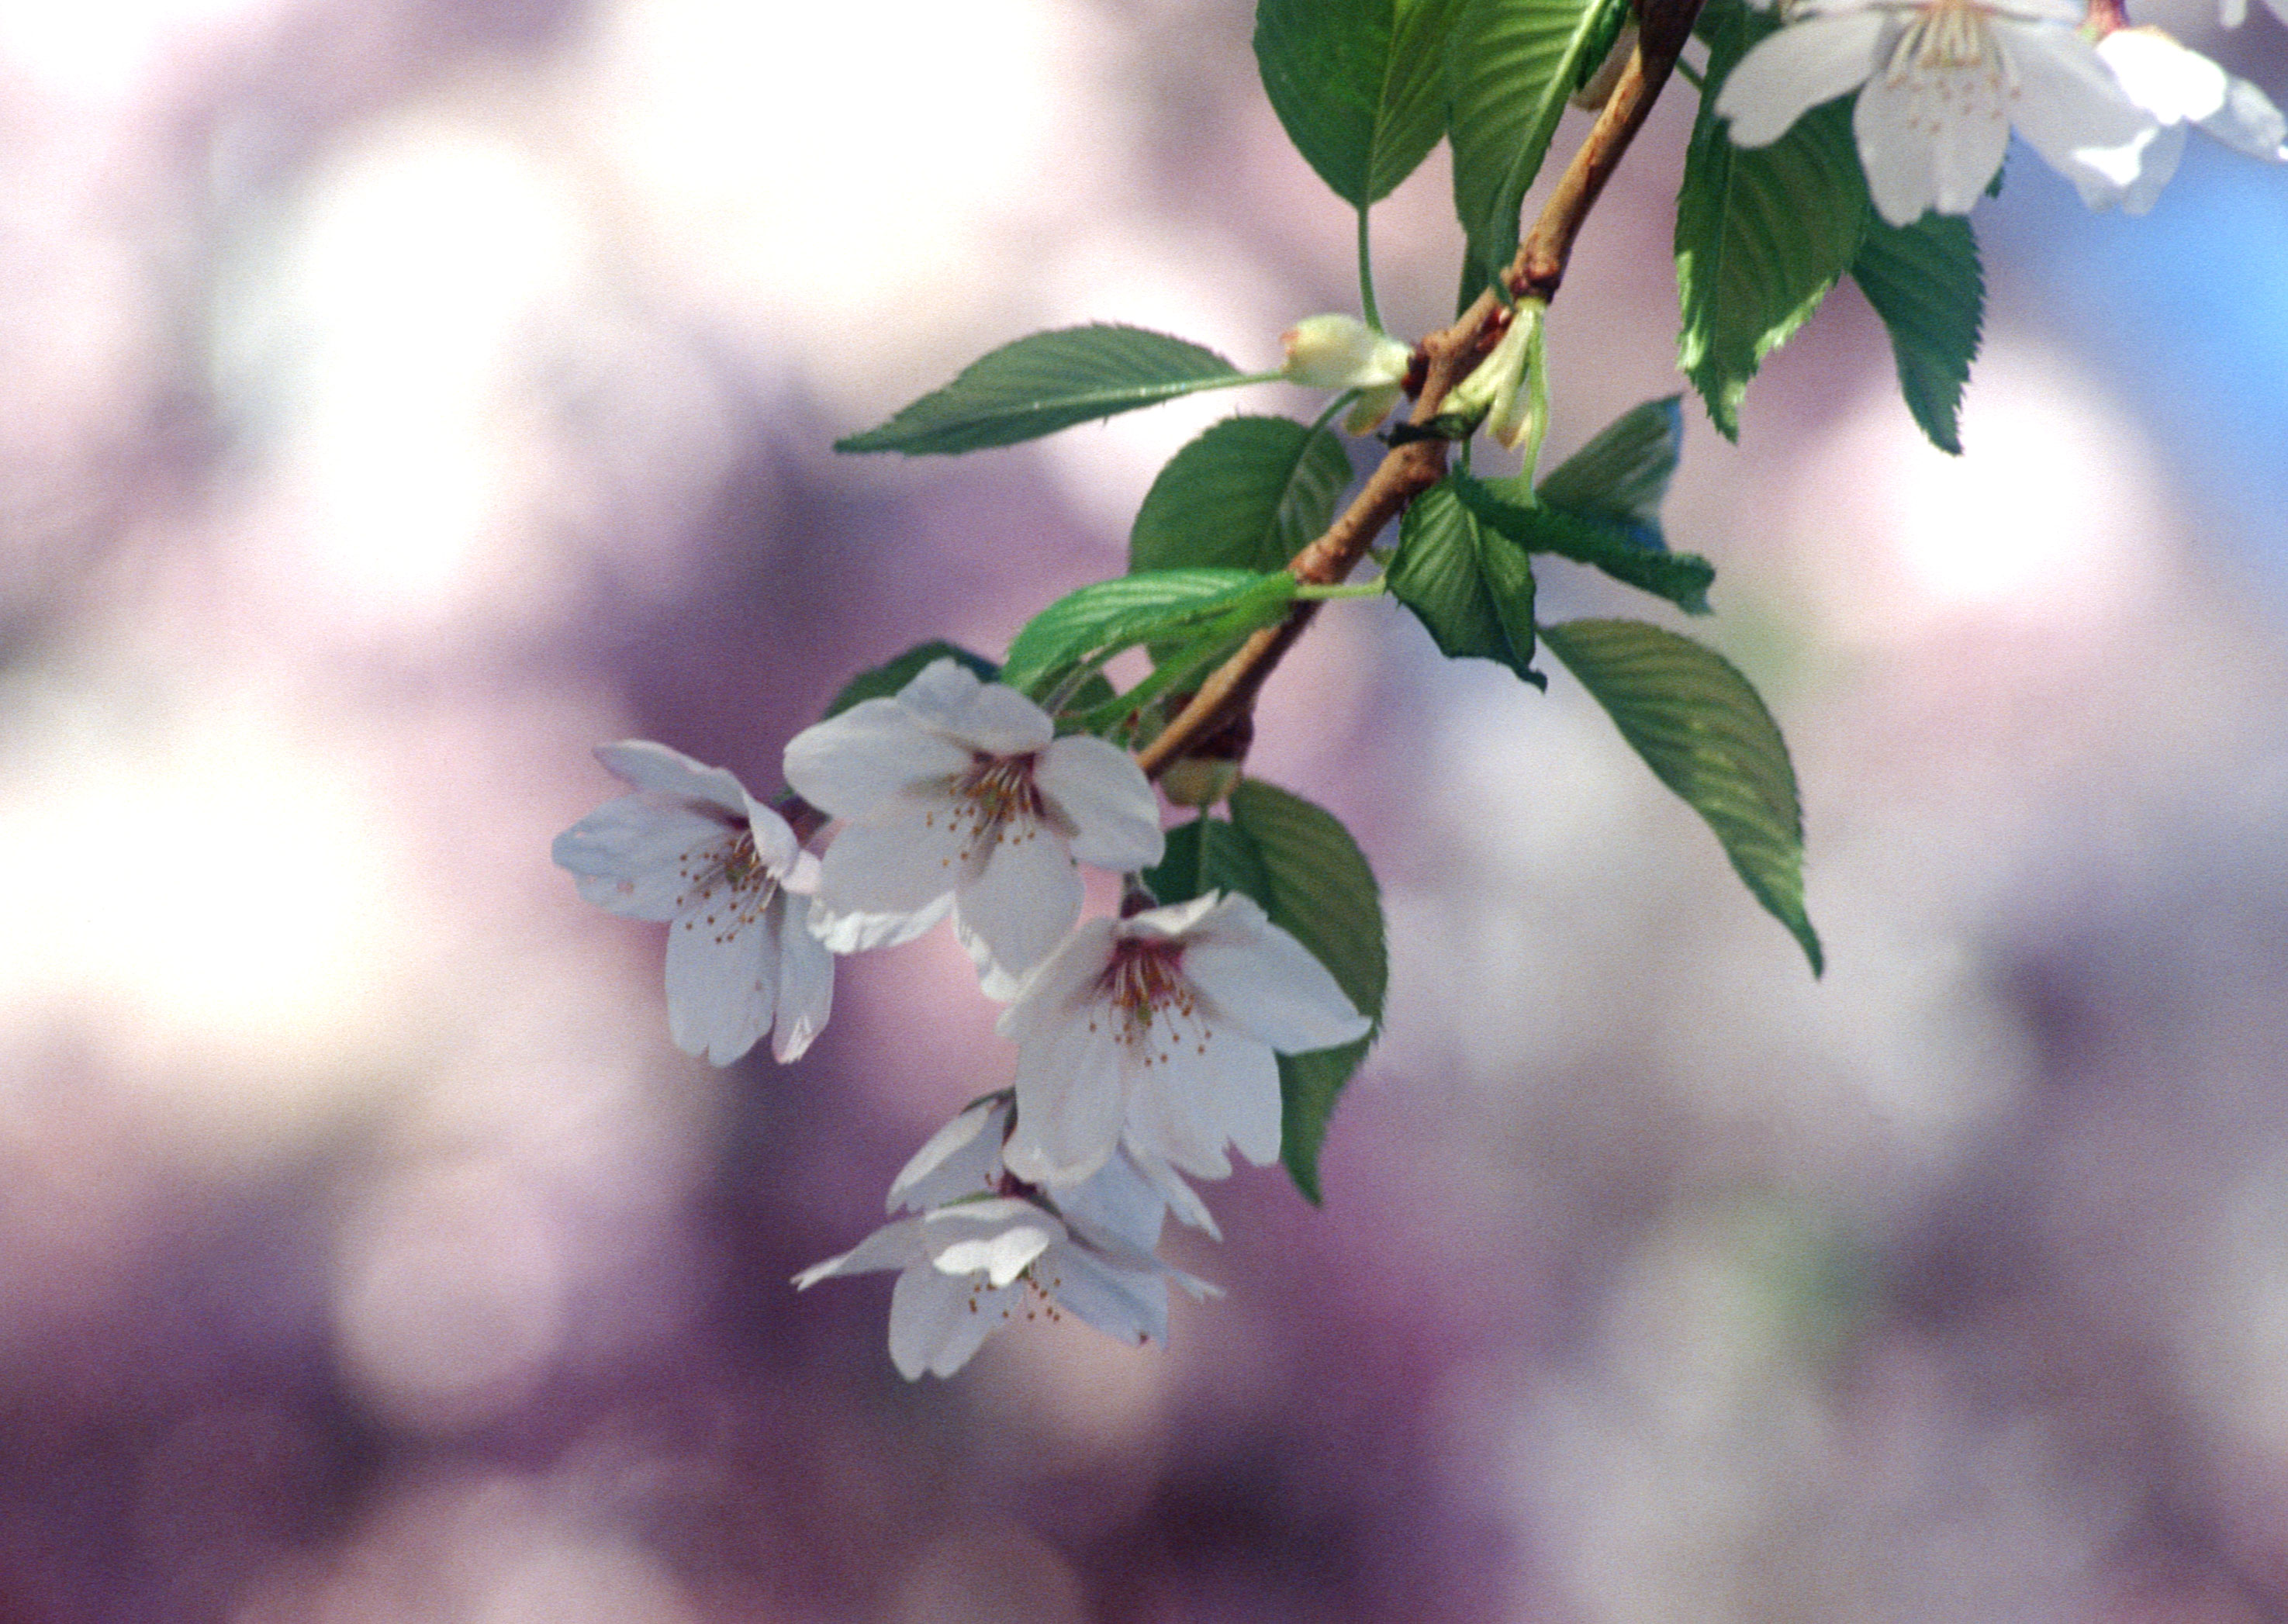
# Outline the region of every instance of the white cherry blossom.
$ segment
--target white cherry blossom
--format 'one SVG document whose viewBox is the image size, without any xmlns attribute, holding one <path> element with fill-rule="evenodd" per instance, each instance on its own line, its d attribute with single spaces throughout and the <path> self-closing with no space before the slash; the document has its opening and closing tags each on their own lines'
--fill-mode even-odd
<svg viewBox="0 0 2288 1624">
<path fill-rule="evenodd" d="M 2117 204 L 2128 214 L 2141 214 L 2149 210 L 2182 158 L 2188 125 L 2195 126 L 2232 149 L 2265 162 L 2282 162 L 2288 124 L 2278 107 L 2255 85 L 2230 75 L 2206 56 L 2185 47 L 2157 28 L 2137 27 L 2113 29 L 2095 47 L 2132 99 L 2160 123 L 2158 135 L 2143 151 L 2138 173 L 2125 185 L 2097 170 L 2069 170 L 2085 202 L 2094 208 Z"/>
<path fill-rule="evenodd" d="M 1173 1279 L 1199 1301 L 1216 1288 L 1153 1257 L 1166 1213 L 1213 1233 L 1205 1208 L 1170 1169 L 1126 1154 L 1114 1157 L 1092 1179 L 1049 1197 L 1013 1179 L 1000 1160 L 1011 1106 L 1005 1096 L 973 1105 L 935 1134 L 894 1181 L 887 1207 L 916 1214 L 885 1225 L 852 1250 L 794 1276 L 798 1289 L 831 1277 L 894 1269 L 889 1338 L 893 1362 L 907 1380 L 957 1373 L 993 1330 L 1018 1317 L 1057 1319 L 1067 1311 L 1124 1342 L 1167 1342 L 1167 1282 Z"/>
<path fill-rule="evenodd" d="M 2133 181 L 2157 123 L 2132 99 L 2078 29 L 2083 8 L 2069 0 L 1798 0 L 1788 25 L 1755 45 L 1728 75 L 1715 103 L 1736 147 L 1753 147 L 1773 143 L 1810 108 L 1861 87 L 1852 122 L 1872 201 L 1886 221 L 1903 226 L 1931 209 L 1948 214 L 1966 214 L 1999 170 L 2013 126 L 2050 164 L 2076 179 L 2093 173 L 2125 187 Z"/>
<path fill-rule="evenodd" d="M 616 915 L 670 924 L 664 971 L 671 1034 L 679 1048 L 722 1066 L 743 1056 L 767 1033 L 775 1032 L 774 1054 L 784 1062 L 805 1051 L 830 1017 L 833 960 L 812 931 L 806 891 L 816 884 L 818 867 L 780 814 L 753 798 L 735 776 L 651 741 L 628 741 L 598 748 L 598 759 L 636 791 L 608 803 L 556 837 L 552 860 L 575 875 L 582 897 Z"/>
<path fill-rule="evenodd" d="M 836 953 L 901 942 L 930 927 L 949 907 L 988 978 L 1015 975 L 1041 962 L 1075 923 L 1083 897 L 1075 860 L 1121 872 L 1158 863 L 1164 846 L 1152 787 L 1130 757 L 1102 739 L 1054 736 L 1050 717 L 1014 688 L 986 683 L 950 657 L 930 664 L 895 697 L 868 700 L 796 735 L 784 752 L 787 780 L 806 800 L 845 822 L 823 860 L 815 928 Z"/>
<path fill-rule="evenodd" d="M 1204 1178 L 1228 1175 L 1227 1142 L 1259 1166 L 1276 1160 L 1281 1145 L 1281 1102 L 1275 1052 L 1307 1052 L 1357 1040 L 1370 1029 L 1319 960 L 1244 895 L 1212 892 L 1185 903 L 1145 910 L 1125 919 L 1087 921 L 1026 980 L 997 1029 L 1018 1043 L 1017 1127 L 1004 1153 L 1009 1168 L 1030 1183 L 1059 1186 L 1092 1176 L 1120 1146 Z"/>
</svg>

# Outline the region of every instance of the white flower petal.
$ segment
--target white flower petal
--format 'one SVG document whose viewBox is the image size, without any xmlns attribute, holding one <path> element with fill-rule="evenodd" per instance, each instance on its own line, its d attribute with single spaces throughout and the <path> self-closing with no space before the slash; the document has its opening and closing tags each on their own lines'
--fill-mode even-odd
<svg viewBox="0 0 2288 1624">
<path fill-rule="evenodd" d="M 788 822 L 775 809 L 749 795 L 744 799 L 744 814 L 758 859 L 766 872 L 776 881 L 796 865 L 801 852 L 800 844 Z"/>
<path fill-rule="evenodd" d="M 1207 1207 L 1195 1191 L 1159 1155 L 1130 1145 L 1124 1145 L 1124 1155 L 1164 1199 L 1170 1213 L 1182 1223 L 1220 1240 L 1220 1232 Z"/>
<path fill-rule="evenodd" d="M 1222 907 L 1236 894 L 1212 891 L 1192 899 L 1142 911 L 1119 922 L 1118 933 L 1124 938 L 1150 940 L 1173 940 L 1188 935 L 1206 916 Z M 1254 907 L 1251 899 L 1241 899 Z"/>
<path fill-rule="evenodd" d="M 720 866 L 735 832 L 717 817 L 696 812 L 685 804 L 647 794 L 623 796 L 608 803 L 557 836 L 551 852 L 554 862 L 575 875 L 579 893 L 590 903 L 622 916 L 655 922 L 672 920 L 684 905 L 692 875 Z"/>
<path fill-rule="evenodd" d="M 2008 126 L 1998 90 L 1985 81 L 1982 69 L 1948 69 L 1905 74 L 1895 80 L 1879 74 L 1861 91 L 1854 111 L 1854 134 L 1872 199 L 1880 216 L 1893 225 L 1910 225 L 1934 206 L 1949 212 L 1966 213 L 1999 166 L 2007 146 Z"/>
<path fill-rule="evenodd" d="M 893 1182 L 886 1200 L 889 1211 L 902 1205 L 911 1210 L 941 1205 L 961 1197 L 977 1195 L 992 1188 L 993 1174 L 999 1165 L 1000 1145 L 1010 1104 L 997 1097 L 971 1106 L 941 1128 L 910 1160 Z"/>
<path fill-rule="evenodd" d="M 703 802 L 743 817 L 747 803 L 746 791 L 735 776 L 724 769 L 708 766 L 655 741 L 630 741 L 597 747 L 594 752 L 599 761 L 616 775 L 640 788 L 663 795 Z"/>
<path fill-rule="evenodd" d="M 1100 1169 L 1116 1145 L 1123 1126 L 1122 1055 L 1116 1015 L 1106 1002 L 1092 1002 L 1058 1020 L 1046 1021 L 1020 1049 L 1015 1081 L 1018 1126 L 1004 1149 L 1005 1165 L 1020 1178 L 1037 1184 L 1063 1184 L 1086 1178 Z"/>
<path fill-rule="evenodd" d="M 953 895 L 949 891 L 919 910 L 892 913 L 833 912 L 814 899 L 809 913 L 810 928 L 823 947 L 837 955 L 902 945 L 920 936 L 941 921 L 952 907 Z"/>
<path fill-rule="evenodd" d="M 983 682 L 962 662 L 949 656 L 932 662 L 915 677 L 894 699 L 911 719 L 937 733 L 953 733 Z"/>
<path fill-rule="evenodd" d="M 1098 1173 L 1084 1182 L 1056 1192 L 1055 1201 L 1069 1227 L 1079 1237 L 1100 1247 L 1111 1242 L 1148 1255 L 1157 1244 L 1168 1203 L 1162 1192 L 1142 1172 L 1132 1156 L 1124 1150 L 1111 1157 Z"/>
<path fill-rule="evenodd" d="M 979 975 L 981 991 L 989 1000 L 1004 1004 L 1013 1002 L 1021 994 L 1032 965 L 1021 970 L 1005 969 L 997 962 L 989 947 L 976 933 L 957 922 L 957 936 Z"/>
<path fill-rule="evenodd" d="M 981 871 L 957 891 L 955 912 L 959 927 L 984 945 L 993 968 L 1015 976 L 1046 959 L 1079 918 L 1084 887 L 1061 837 L 1039 824 L 1013 820 L 1005 823 Z"/>
<path fill-rule="evenodd" d="M 788 782 L 804 800 L 846 821 L 868 819 L 918 787 L 941 783 L 969 769 L 972 759 L 969 750 L 920 726 L 899 699 L 867 700 L 834 717 L 805 729 L 788 742 L 782 764 Z"/>
<path fill-rule="evenodd" d="M 967 825 L 957 823 L 946 804 L 929 805 L 910 801 L 902 803 L 899 820 L 845 825 L 823 857 L 816 902 L 830 914 L 882 915 L 902 920 L 938 903 L 975 871 Z"/>
<path fill-rule="evenodd" d="M 2136 217 L 2149 212 L 2180 164 L 2187 139 L 2185 126 L 2179 124 L 2161 127 L 2141 154 L 2141 166 L 2126 188 L 2116 187 L 2108 179 L 2087 183 L 2083 177 L 2094 171 L 2077 170 L 2069 177 L 2074 179 L 2085 204 L 2093 208 L 2105 208 L 2117 201 L 2124 213 Z"/>
<path fill-rule="evenodd" d="M 1729 138 L 1736 147 L 1756 147 L 1776 141 L 1802 114 L 1860 85 L 1877 69 L 1887 39 L 1897 26 L 1879 11 L 1857 10 L 1793 23 L 1760 43 L 1735 67 L 1719 91 L 1715 110 L 1729 120 Z"/>
<path fill-rule="evenodd" d="M 944 1378 L 959 1372 L 991 1332 L 1004 1323 L 1013 1303 L 1027 1288 L 1020 1284 L 997 1289 L 981 1281 L 945 1275 L 927 1267 L 916 1267 L 901 1273 L 893 1289 L 888 1343 L 894 1365 L 909 1382 L 926 1372 Z"/>
<path fill-rule="evenodd" d="M 2227 102 L 2228 75 L 2210 59 L 2179 44 L 2157 28 L 2132 27 L 2114 29 L 2094 46 L 2100 59 L 2109 67 L 2130 100 L 2165 123 L 2197 122 L 2218 112 Z"/>
<path fill-rule="evenodd" d="M 1210 1000 L 1213 1024 L 1245 1033 L 1283 1053 L 1301 1053 L 1352 1042 L 1367 1034 L 1372 1023 L 1356 1010 L 1324 966 L 1291 934 L 1266 923 L 1253 943 L 1202 940 L 1186 946 L 1182 972 Z"/>
<path fill-rule="evenodd" d="M 850 1251 L 810 1266 L 791 1278 L 798 1289 L 806 1289 L 822 1279 L 895 1268 L 902 1269 L 926 1262 L 922 1242 L 923 1227 L 919 1219 L 907 1219 L 878 1228 Z"/>
<path fill-rule="evenodd" d="M 1160 826 L 1158 804 L 1149 782 L 1131 756 L 1103 740 L 1082 734 L 1055 740 L 1036 758 L 1035 782 L 1047 802 L 1072 828 L 1071 851 L 1081 860 L 1114 872 L 1125 872 L 1157 865 L 1164 855 L 1164 836 Z"/>
<path fill-rule="evenodd" d="M 1069 1242 L 1051 1248 L 1036 1268 L 1036 1276 L 1059 1304 L 1096 1328 L 1123 1341 L 1137 1343 L 1167 1342 L 1167 1295 L 1165 1280 L 1157 1274 L 1117 1267 Z"/>
<path fill-rule="evenodd" d="M 977 750 L 994 756 L 1022 756 L 1044 750 L 1054 736 L 1053 723 L 1045 712 L 1017 690 L 997 683 L 982 685 L 961 710 L 951 733 L 956 739 Z"/>
<path fill-rule="evenodd" d="M 1037 1034 L 1075 1018 L 1077 1011 L 1095 1002 L 1094 989 L 1108 965 L 1118 925 L 1109 919 L 1084 920 L 1060 947 L 1022 979 L 1014 1000 L 997 1020 L 996 1034 L 1023 1047 Z"/>
<path fill-rule="evenodd" d="M 778 933 L 778 985 L 775 992 L 774 1024 L 774 1057 L 783 1064 L 798 1058 L 813 1042 L 830 1017 L 834 973 L 832 955 L 810 931 L 808 923 L 809 899 L 781 892 L 772 906 Z"/>
<path fill-rule="evenodd" d="M 1043 749 L 1053 736 L 1053 725 L 1047 714 L 1017 691 L 1004 685 L 984 683 L 965 667 L 948 657 L 927 667 L 898 695 L 898 701 L 918 725 L 970 749 L 992 755 L 1022 755 Z"/>
<path fill-rule="evenodd" d="M 2017 130 L 2052 167 L 2073 179 L 2080 166 L 2090 166 L 2124 189 L 2137 178 L 2145 149 L 2158 131 L 2158 123 L 2133 101 L 2104 59 L 2074 29 L 2020 24 L 1998 19 L 1991 26 L 2019 83 L 2012 116 Z"/>
<path fill-rule="evenodd" d="M 671 1036 L 680 1050 L 725 1066 L 744 1055 L 770 1026 L 777 983 L 776 939 L 767 920 L 743 906 L 745 900 L 727 886 L 718 886 L 699 907 L 671 924 L 666 951 L 665 978 Z"/>
<path fill-rule="evenodd" d="M 925 1246 L 937 1271 L 950 1275 L 983 1275 L 996 1287 L 1010 1285 L 1037 1257 L 1065 1233 L 1053 1216 L 1018 1198 L 1003 1198 L 931 1210 L 925 1216 Z"/>
<path fill-rule="evenodd" d="M 2200 128 L 2213 138 L 2243 154 L 2272 162 L 2288 162 L 2288 153 L 2283 153 L 2283 141 L 2288 141 L 2288 116 L 2257 87 L 2244 79 L 2229 76 L 2225 103 L 2216 113 L 2197 120 Z"/>
<path fill-rule="evenodd" d="M 1123 1143 L 1141 1153 L 1159 1158 L 1200 1179 L 1220 1179 L 1228 1176 L 1232 1168 L 1224 1147 L 1230 1137 L 1214 1114 L 1197 1109 L 1204 1090 L 1185 1086 L 1186 1081 L 1156 1067 L 1148 1080 L 1129 1090 Z M 1269 1060 L 1269 1050 L 1255 1046 Z M 1275 1089 L 1275 1063 L 1272 1062 Z"/>
<path fill-rule="evenodd" d="M 1217 1149 L 1217 1160 L 1221 1161 L 1221 1145 L 1227 1141 L 1259 1167 L 1278 1160 L 1282 1137 L 1282 1105 L 1276 1061 L 1269 1048 L 1241 1032 L 1213 1028 L 1161 1083 L 1179 1097 L 1180 1108 Z"/>
</svg>

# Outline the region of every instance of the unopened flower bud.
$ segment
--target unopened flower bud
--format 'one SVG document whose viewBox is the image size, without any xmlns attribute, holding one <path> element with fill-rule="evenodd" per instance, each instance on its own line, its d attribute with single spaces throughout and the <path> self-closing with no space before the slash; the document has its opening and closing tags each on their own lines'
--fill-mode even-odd
<svg viewBox="0 0 2288 1624">
<path fill-rule="evenodd" d="M 1242 774 L 1240 762 L 1194 756 L 1177 758 L 1162 771 L 1160 786 L 1167 799 L 1175 804 L 1204 808 L 1226 799 Z"/>
<path fill-rule="evenodd" d="M 1499 407 L 1513 401 L 1524 369 L 1529 337 L 1529 325 L 1520 312 L 1515 314 L 1492 351 L 1446 396 L 1442 409 L 1447 414 L 1480 423 Z"/>
<path fill-rule="evenodd" d="M 1537 426 L 1542 392 L 1529 376 L 1533 355 L 1537 347 L 1544 306 L 1539 300 L 1524 300 L 1514 308 L 1509 326 L 1491 353 L 1447 396 L 1442 413 L 1467 420 L 1482 418 L 1484 431 L 1507 448 L 1516 449 Z"/>
<path fill-rule="evenodd" d="M 1610 97 L 1636 46 L 1638 32 L 1635 23 L 1624 24 L 1599 68 L 1569 99 L 1572 107 L 1592 113 L 1601 112 Z"/>
<path fill-rule="evenodd" d="M 1355 436 L 1367 434 L 1378 429 L 1400 400 L 1402 392 L 1402 384 L 1391 384 L 1362 391 L 1345 417 L 1342 424 L 1346 432 Z"/>
<path fill-rule="evenodd" d="M 1158 780 L 1163 793 L 1172 804 L 1207 808 L 1227 798 L 1242 777 L 1244 759 L 1253 737 L 1252 714 L 1243 712 L 1164 767 Z"/>
<path fill-rule="evenodd" d="M 1412 356 L 1409 347 L 1351 316 L 1326 313 L 1304 319 L 1281 336 L 1285 355 L 1281 374 L 1292 382 L 1320 389 L 1378 389 L 1402 384 Z"/>
</svg>

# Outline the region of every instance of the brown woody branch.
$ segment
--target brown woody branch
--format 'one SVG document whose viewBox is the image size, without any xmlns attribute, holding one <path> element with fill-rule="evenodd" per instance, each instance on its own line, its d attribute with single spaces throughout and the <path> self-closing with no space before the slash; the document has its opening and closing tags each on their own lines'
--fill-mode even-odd
<svg viewBox="0 0 2288 1624">
<path fill-rule="evenodd" d="M 1637 45 L 1598 119 L 1576 153 L 1504 275 L 1513 294 L 1549 301 L 1561 286 L 1578 231 L 1651 110 L 1688 36 L 1702 0 L 1642 0 Z M 1447 446 L 1443 440 L 1423 440 L 1392 447 L 1347 511 L 1291 559 L 1287 568 L 1304 584 L 1333 585 L 1345 580 L 1378 535 L 1446 472 Z M 1148 775 L 1154 776 L 1252 706 L 1260 685 L 1310 622 L 1319 605 L 1307 601 L 1295 604 L 1279 624 L 1255 632 L 1203 685 L 1137 758 Z M 1499 301 L 1489 289 L 1449 327 L 1426 336 L 1419 347 L 1427 365 L 1409 422 L 1424 425 L 1435 416 L 1446 395 L 1489 350 L 1507 321 Z"/>
</svg>

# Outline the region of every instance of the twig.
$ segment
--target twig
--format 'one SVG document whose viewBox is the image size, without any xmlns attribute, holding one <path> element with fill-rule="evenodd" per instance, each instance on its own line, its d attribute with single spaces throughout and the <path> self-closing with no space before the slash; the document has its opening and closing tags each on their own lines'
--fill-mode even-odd
<svg viewBox="0 0 2288 1624">
<path fill-rule="evenodd" d="M 1578 231 L 1648 115 L 1688 36 L 1702 0 L 1644 0 L 1637 46 L 1590 133 L 1575 154 L 1504 275 L 1513 292 L 1548 301 L 1561 286 Z M 1446 473 L 1446 442 L 1426 439 L 1392 448 L 1346 511 L 1290 561 L 1288 570 L 1305 584 L 1331 585 L 1343 582 L 1378 534 Z M 1204 682 L 1188 703 L 1137 757 L 1145 772 L 1153 777 L 1251 705 L 1264 680 L 1318 612 L 1317 601 L 1299 601 L 1279 624 L 1256 632 Z M 1419 426 L 1435 416 L 1448 392 L 1477 363 L 1498 336 L 1500 302 L 1489 289 L 1449 327 L 1426 336 L 1420 347 L 1427 366 L 1409 421 Z"/>
</svg>

